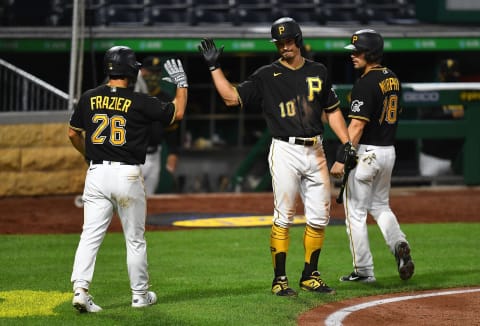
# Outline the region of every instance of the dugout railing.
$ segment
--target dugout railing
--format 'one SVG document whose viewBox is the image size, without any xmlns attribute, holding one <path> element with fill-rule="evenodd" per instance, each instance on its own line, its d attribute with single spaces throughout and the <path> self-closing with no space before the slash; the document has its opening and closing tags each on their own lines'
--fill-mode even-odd
<svg viewBox="0 0 480 326">
<path fill-rule="evenodd" d="M 14 112 L 37 111 L 63 111 L 68 109 L 68 105 L 69 95 L 55 87 L 33 75 L 19 68 L 0 58 L 0 112 Z"/>
<path fill-rule="evenodd" d="M 464 185 L 480 185 L 480 139 L 479 135 L 480 111 L 480 83 L 406 83 L 402 85 L 403 89 L 401 103 L 403 109 L 429 107 L 439 107 L 443 105 L 464 105 L 465 115 L 463 119 L 449 120 L 400 120 L 397 135 L 398 140 L 410 139 L 415 140 L 423 138 L 438 139 L 464 139 L 462 176 Z M 231 189 L 238 189 L 240 185 L 245 179 L 258 157 L 267 150 L 272 136 L 266 130 L 262 136 L 253 147 L 234 173 L 231 179 Z M 342 108 L 347 105 L 352 85 L 335 85 L 335 89 L 341 101 Z M 255 187 L 254 191 L 262 191 L 270 185 L 270 176 L 268 171 Z M 335 139 L 335 135 L 327 125 L 324 140 L 330 140 Z M 423 178 L 417 177 L 417 179 L 435 181 L 436 177 Z"/>
</svg>

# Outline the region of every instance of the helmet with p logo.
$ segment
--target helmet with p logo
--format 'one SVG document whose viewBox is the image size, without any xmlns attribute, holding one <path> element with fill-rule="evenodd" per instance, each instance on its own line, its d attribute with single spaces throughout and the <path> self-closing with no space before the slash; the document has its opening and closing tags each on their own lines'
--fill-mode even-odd
<svg viewBox="0 0 480 326">
<path fill-rule="evenodd" d="M 126 46 L 113 46 L 105 53 L 104 60 L 104 71 L 107 76 L 122 76 L 132 78 L 136 78 L 141 64 L 136 61 L 136 57 L 134 51 L 130 48 Z"/>
<path fill-rule="evenodd" d="M 274 22 L 271 27 L 271 38 L 272 36 L 271 42 L 276 42 L 281 40 L 290 39 L 294 39 L 296 44 L 299 48 L 303 46 L 303 39 L 301 30 L 299 25 L 293 18 L 287 17 L 282 17 Z"/>
<path fill-rule="evenodd" d="M 367 62 L 377 62 L 382 59 L 383 54 L 383 50 L 384 44 L 383 37 L 379 33 L 372 29 L 362 29 L 354 33 L 351 38 L 351 44 L 344 47 L 346 49 L 363 53 L 365 53 L 365 58 Z"/>
</svg>

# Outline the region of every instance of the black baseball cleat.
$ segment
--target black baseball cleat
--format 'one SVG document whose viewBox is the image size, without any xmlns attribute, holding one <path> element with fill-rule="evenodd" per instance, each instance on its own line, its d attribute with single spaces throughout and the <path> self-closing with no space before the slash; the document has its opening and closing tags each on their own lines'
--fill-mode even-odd
<svg viewBox="0 0 480 326">
<path fill-rule="evenodd" d="M 349 282 L 368 283 L 372 283 L 376 282 L 376 278 L 373 276 L 361 276 L 356 273 L 357 272 L 352 272 L 351 274 L 344 276 L 343 275 L 340 279 L 340 281 L 345 282 Z"/>
<path fill-rule="evenodd" d="M 288 296 L 292 297 L 293 296 L 297 296 L 297 292 L 288 286 L 288 280 L 286 276 L 278 276 L 280 277 L 275 277 L 272 283 L 272 293 L 278 296 Z"/>
<path fill-rule="evenodd" d="M 320 278 L 320 273 L 317 271 L 313 271 L 312 274 L 307 277 L 302 277 L 300 280 L 299 284 L 302 289 L 302 290 L 312 292 L 322 293 L 329 294 L 336 294 L 335 290 L 327 286 L 324 281 Z"/>
<path fill-rule="evenodd" d="M 414 273 L 414 264 L 412 259 L 410 255 L 410 248 L 407 242 L 402 241 L 395 244 L 395 256 L 397 263 L 398 271 L 401 279 L 406 280 L 410 279 Z"/>
</svg>

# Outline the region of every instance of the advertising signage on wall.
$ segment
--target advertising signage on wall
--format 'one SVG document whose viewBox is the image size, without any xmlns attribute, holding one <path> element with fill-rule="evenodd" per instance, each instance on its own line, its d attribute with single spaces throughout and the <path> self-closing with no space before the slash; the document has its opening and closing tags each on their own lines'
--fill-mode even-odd
<svg viewBox="0 0 480 326">
<path fill-rule="evenodd" d="M 385 52 L 432 51 L 480 51 L 480 37 L 461 37 L 439 38 L 385 38 Z M 103 52 L 114 45 L 126 45 L 138 52 L 196 52 L 200 39 L 185 38 L 175 39 L 168 38 L 162 39 L 136 39 L 132 38 L 122 39 L 98 39 L 91 42 L 86 38 L 85 43 L 85 49 L 89 51 L 92 46 L 95 51 Z M 0 52 L 63 52 L 70 51 L 70 40 L 64 39 L 47 39 L 6 39 L 0 40 Z M 276 50 L 271 43 L 264 39 L 250 38 L 252 39 L 216 39 L 217 43 L 225 46 L 225 52 L 271 52 Z M 349 39 L 337 38 L 305 38 L 305 43 L 309 44 L 313 51 L 331 52 L 344 52 L 344 46 L 349 43 Z"/>
</svg>

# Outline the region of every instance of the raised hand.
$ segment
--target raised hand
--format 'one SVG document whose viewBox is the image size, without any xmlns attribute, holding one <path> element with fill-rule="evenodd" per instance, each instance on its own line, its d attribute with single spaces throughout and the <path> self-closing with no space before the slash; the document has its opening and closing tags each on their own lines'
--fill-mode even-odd
<svg viewBox="0 0 480 326">
<path fill-rule="evenodd" d="M 183 66 L 180 60 L 178 59 L 176 60 L 174 59 L 170 59 L 165 62 L 164 67 L 169 76 L 167 77 L 161 78 L 164 80 L 177 85 L 177 87 L 182 88 L 187 88 L 188 86 L 187 76 L 183 68 Z"/>
<path fill-rule="evenodd" d="M 223 52 L 224 46 L 221 46 L 218 50 L 213 40 L 214 39 L 206 38 L 201 41 L 201 43 L 198 47 L 199 51 L 202 55 L 209 68 L 210 72 L 220 67 L 218 60 L 220 56 Z"/>
</svg>

